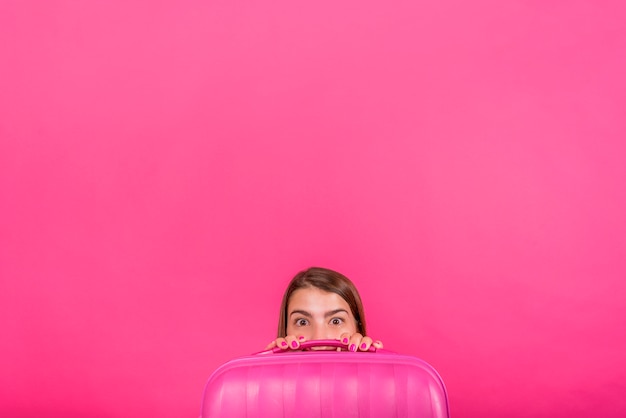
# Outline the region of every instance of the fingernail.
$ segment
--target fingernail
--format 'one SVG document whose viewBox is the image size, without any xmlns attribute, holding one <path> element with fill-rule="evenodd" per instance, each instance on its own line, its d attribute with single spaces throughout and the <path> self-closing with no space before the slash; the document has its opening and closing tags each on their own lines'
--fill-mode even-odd
<svg viewBox="0 0 626 418">
<path fill-rule="evenodd" d="M 281 344 L 281 346 L 285 347 L 288 346 L 287 342 L 283 341 Z"/>
<path fill-rule="evenodd" d="M 356 350 L 356 346 L 355 344 L 351 344 L 349 347 L 349 351 L 355 352 Z"/>
<path fill-rule="evenodd" d="M 296 341 L 292 341 L 291 347 L 292 346 L 294 348 L 295 348 L 299 345 L 298 344 Z"/>
<path fill-rule="evenodd" d="M 302 341 L 306 338 L 304 336 L 300 336 L 298 339 L 301 341 Z"/>
<path fill-rule="evenodd" d="M 364 344 L 363 342 L 360 347 L 362 350 L 365 350 L 366 346 L 365 342 Z"/>
<path fill-rule="evenodd" d="M 344 338 L 342 341 L 343 344 L 348 344 L 348 340 L 349 342 L 348 338 Z"/>
</svg>

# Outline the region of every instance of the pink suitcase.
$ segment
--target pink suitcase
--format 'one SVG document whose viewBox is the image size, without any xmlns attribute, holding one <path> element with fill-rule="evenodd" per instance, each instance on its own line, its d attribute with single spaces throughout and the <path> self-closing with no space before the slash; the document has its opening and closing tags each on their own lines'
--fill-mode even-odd
<svg viewBox="0 0 626 418">
<path fill-rule="evenodd" d="M 395 417 L 449 418 L 447 394 L 442 379 L 430 365 L 415 357 L 393 353 L 384 349 L 377 352 L 311 351 L 264 352 L 231 360 L 220 367 L 211 375 L 204 389 L 201 418 L 276 417 L 370 417 L 374 418 Z M 310 341 L 302 344 L 305 349 L 320 345 L 338 346 L 339 341 Z"/>
</svg>

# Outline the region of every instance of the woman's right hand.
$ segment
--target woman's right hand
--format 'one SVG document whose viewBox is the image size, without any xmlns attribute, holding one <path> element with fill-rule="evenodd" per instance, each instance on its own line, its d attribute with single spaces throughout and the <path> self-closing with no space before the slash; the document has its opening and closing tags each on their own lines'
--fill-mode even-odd
<svg viewBox="0 0 626 418">
<path fill-rule="evenodd" d="M 283 350 L 298 350 L 300 347 L 300 343 L 305 341 L 305 337 L 301 336 L 297 337 L 292 335 L 289 335 L 285 337 L 279 337 L 266 346 L 265 350 L 271 350 L 277 347 Z"/>
</svg>

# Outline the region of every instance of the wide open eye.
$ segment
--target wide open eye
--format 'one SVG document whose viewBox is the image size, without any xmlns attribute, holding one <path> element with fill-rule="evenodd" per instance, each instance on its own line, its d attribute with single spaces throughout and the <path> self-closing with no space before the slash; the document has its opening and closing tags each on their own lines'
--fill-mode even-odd
<svg viewBox="0 0 626 418">
<path fill-rule="evenodd" d="M 300 327 L 308 325 L 308 320 L 303 318 L 300 318 L 296 320 L 295 323 L 296 326 Z"/>
<path fill-rule="evenodd" d="M 332 318 L 330 322 L 333 325 L 339 326 L 337 325 L 342 325 L 344 321 L 342 320 L 344 319 L 340 318 L 334 317 L 336 318 Z"/>
</svg>

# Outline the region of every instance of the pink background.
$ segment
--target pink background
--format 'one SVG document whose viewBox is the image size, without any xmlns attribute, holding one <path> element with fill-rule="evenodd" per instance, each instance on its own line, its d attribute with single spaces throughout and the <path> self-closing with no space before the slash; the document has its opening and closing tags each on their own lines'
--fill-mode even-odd
<svg viewBox="0 0 626 418">
<path fill-rule="evenodd" d="M 315 264 L 340 270 L 356 282 L 365 300 L 371 335 L 384 341 L 389 349 L 421 357 L 437 368 L 447 384 L 454 417 L 622 417 L 626 415 L 626 185 L 626 13 L 621 1 L 548 1 L 442 0 L 438 2 L 121 0 L 110 1 L 10 0 L 0 3 L 0 416 L 197 417 L 204 383 L 213 370 L 228 359 L 260 350 L 274 337 L 279 300 L 287 281 L 301 269 Z"/>
</svg>

